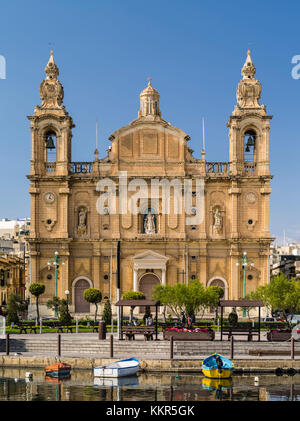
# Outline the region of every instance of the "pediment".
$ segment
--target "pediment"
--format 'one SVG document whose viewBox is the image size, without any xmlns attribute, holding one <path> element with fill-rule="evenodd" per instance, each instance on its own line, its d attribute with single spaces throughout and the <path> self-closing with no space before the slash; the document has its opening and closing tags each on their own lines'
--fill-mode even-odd
<svg viewBox="0 0 300 421">
<path fill-rule="evenodd" d="M 169 258 L 156 252 L 149 250 L 145 251 L 136 255 L 132 258 L 135 263 L 137 263 L 143 261 L 143 262 L 148 261 L 162 262 L 165 263 L 169 260 Z"/>
</svg>

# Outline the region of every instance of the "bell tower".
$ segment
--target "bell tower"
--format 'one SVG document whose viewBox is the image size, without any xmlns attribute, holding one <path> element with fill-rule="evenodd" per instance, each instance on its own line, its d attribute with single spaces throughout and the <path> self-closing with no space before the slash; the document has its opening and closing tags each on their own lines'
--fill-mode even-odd
<svg viewBox="0 0 300 421">
<path fill-rule="evenodd" d="M 250 50 L 248 50 L 247 58 L 241 72 L 243 77 L 239 83 L 237 89 L 237 103 L 227 125 L 229 128 L 230 152 L 230 167 L 232 174 L 247 175 L 270 175 L 269 162 L 269 134 L 270 126 L 269 122 L 272 117 L 267 115 L 266 110 L 266 106 L 259 103 L 261 92 L 261 83 L 254 77 L 256 70 L 250 55 Z"/>
<path fill-rule="evenodd" d="M 75 127 L 71 118 L 63 105 L 64 91 L 62 86 L 58 79 L 59 70 L 54 60 L 53 52 L 51 49 L 50 58 L 45 68 L 46 78 L 40 83 L 40 89 L 41 105 L 35 107 L 33 116 L 27 117 L 31 122 L 31 164 L 30 175 L 68 175 L 69 167 L 71 160 L 71 150 L 72 128 Z"/>
</svg>

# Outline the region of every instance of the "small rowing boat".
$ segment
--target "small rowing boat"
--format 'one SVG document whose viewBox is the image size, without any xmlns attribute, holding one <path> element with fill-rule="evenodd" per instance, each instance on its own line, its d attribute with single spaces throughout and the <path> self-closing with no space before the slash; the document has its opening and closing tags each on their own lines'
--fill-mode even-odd
<svg viewBox="0 0 300 421">
<path fill-rule="evenodd" d="M 118 361 L 102 366 L 94 368 L 94 377 L 117 377 L 130 376 L 135 375 L 139 368 L 139 361 L 134 358 L 127 359 Z"/>
<path fill-rule="evenodd" d="M 46 366 L 44 370 L 45 370 L 46 376 L 57 377 L 62 377 L 70 375 L 71 366 L 70 365 L 58 362 L 49 366 Z"/>
<path fill-rule="evenodd" d="M 234 369 L 233 362 L 219 354 L 215 353 L 203 360 L 202 365 L 202 371 L 205 376 L 209 378 L 221 379 L 226 378 L 230 378 Z"/>
</svg>

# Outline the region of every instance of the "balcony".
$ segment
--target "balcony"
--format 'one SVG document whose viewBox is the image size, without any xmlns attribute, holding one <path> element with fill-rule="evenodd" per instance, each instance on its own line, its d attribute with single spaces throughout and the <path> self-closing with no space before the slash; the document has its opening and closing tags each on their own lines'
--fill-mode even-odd
<svg viewBox="0 0 300 421">
<path fill-rule="evenodd" d="M 45 163 L 45 169 L 47 173 L 54 173 L 56 170 L 56 163 L 54 162 L 49 162 Z"/>
<path fill-rule="evenodd" d="M 69 171 L 74 174 L 82 174 L 93 173 L 94 171 L 94 162 L 74 162 L 70 163 Z"/>
<path fill-rule="evenodd" d="M 229 162 L 206 162 L 206 173 L 217 174 L 225 174 L 229 173 Z"/>
<path fill-rule="evenodd" d="M 255 173 L 256 164 L 252 162 L 245 162 L 244 165 L 244 173 L 247 175 L 251 175 Z"/>
</svg>

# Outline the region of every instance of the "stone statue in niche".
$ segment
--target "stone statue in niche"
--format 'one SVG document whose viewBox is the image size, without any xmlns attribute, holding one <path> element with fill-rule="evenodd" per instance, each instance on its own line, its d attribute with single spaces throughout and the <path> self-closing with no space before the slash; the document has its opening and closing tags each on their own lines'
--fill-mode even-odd
<svg viewBox="0 0 300 421">
<path fill-rule="evenodd" d="M 155 229 L 154 215 L 150 212 L 152 211 L 148 211 L 148 213 L 146 217 L 145 216 L 144 225 L 144 232 L 147 234 L 155 234 L 156 230 Z"/>
<path fill-rule="evenodd" d="M 86 234 L 87 226 L 87 213 L 86 209 L 82 208 L 80 208 L 78 214 L 78 225 L 77 230 L 79 235 L 84 235 Z"/>
<path fill-rule="evenodd" d="M 217 206 L 213 212 L 213 233 L 216 234 L 220 234 L 222 231 L 222 217 L 220 209 Z"/>
</svg>

